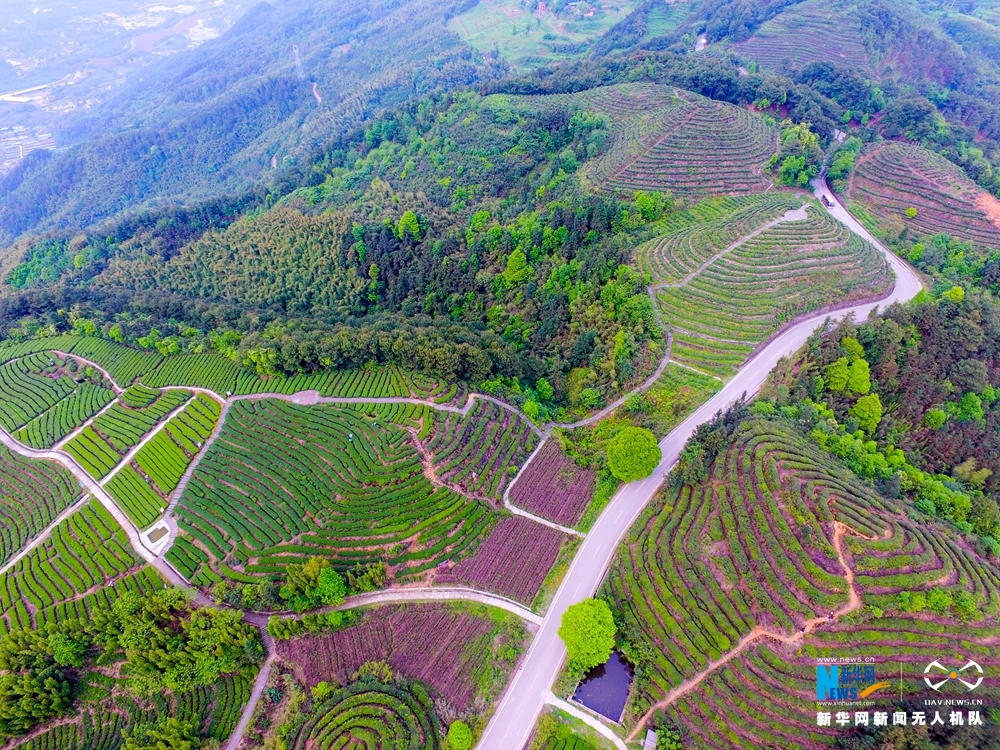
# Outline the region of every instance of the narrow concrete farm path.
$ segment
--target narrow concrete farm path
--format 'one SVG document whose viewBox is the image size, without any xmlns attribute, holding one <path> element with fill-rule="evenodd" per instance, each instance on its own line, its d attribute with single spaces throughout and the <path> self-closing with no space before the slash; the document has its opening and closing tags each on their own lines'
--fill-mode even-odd
<svg viewBox="0 0 1000 750">
<path fill-rule="evenodd" d="M 657 382 L 670 362 L 670 354 L 672 343 L 672 339 L 668 333 L 664 356 L 656 369 L 642 384 L 624 394 L 607 406 L 591 416 L 573 423 L 550 423 L 545 432 L 546 437 L 550 434 L 553 428 L 560 428 L 571 429 L 591 425 L 600 421 L 620 407 L 632 395 L 647 390 Z M 654 298 L 653 302 L 655 314 L 662 327 L 663 323 Z"/>
<path fill-rule="evenodd" d="M 25 546 L 15 555 L 0 567 L 0 575 L 4 574 L 13 567 L 21 559 L 27 555 L 50 537 L 53 529 L 74 513 L 79 510 L 88 498 L 89 494 L 84 492 L 81 496 L 59 514 Z"/>
<path fill-rule="evenodd" d="M 331 609 L 338 610 L 345 610 L 377 604 L 412 602 L 457 601 L 472 601 L 508 611 L 535 625 L 541 625 L 542 617 L 520 603 L 508 598 L 466 587 L 441 587 L 426 587 L 407 589 L 389 589 L 351 596 L 342 604 Z"/>
<path fill-rule="evenodd" d="M 557 633 L 562 615 L 570 605 L 593 595 L 599 586 L 621 540 L 676 462 L 683 447 L 698 425 L 709 420 L 719 411 L 727 408 L 744 395 L 756 394 L 777 362 L 800 348 L 814 331 L 828 320 L 838 320 L 850 314 L 862 319 L 874 310 L 911 299 L 921 290 L 921 284 L 915 273 L 867 233 L 835 200 L 825 182 L 818 179 L 812 184 L 817 197 L 825 195 L 832 204 L 831 214 L 882 252 L 895 274 L 895 284 L 889 294 L 879 301 L 853 305 L 834 312 L 817 315 L 790 326 L 752 357 L 728 383 L 660 442 L 663 458 L 650 477 L 627 485 L 619 491 L 601 514 L 582 543 L 545 615 L 540 629 L 484 732 L 478 746 L 482 750 L 523 750 L 565 659 L 565 647 Z"/>
<path fill-rule="evenodd" d="M 808 620 L 800 631 L 791 634 L 776 632 L 760 626 L 754 628 L 742 638 L 734 649 L 712 662 L 701 672 L 672 689 L 662 700 L 651 706 L 638 722 L 627 738 L 626 743 L 635 740 L 655 711 L 670 706 L 695 689 L 701 682 L 727 663 L 741 654 L 758 640 L 769 639 L 788 645 L 798 645 L 811 633 L 819 627 L 836 621 L 861 607 L 862 601 L 854 586 L 855 573 L 848 564 L 843 549 L 843 538 L 850 533 L 870 540 L 839 521 L 835 521 L 833 543 L 848 586 L 848 602 L 828 617 L 821 617 Z"/>
<path fill-rule="evenodd" d="M 547 704 L 557 708 L 585 723 L 611 742 L 619 750 L 627 750 L 626 744 L 600 720 L 573 704 L 557 697 L 550 692 L 547 700 Z"/>
<path fill-rule="evenodd" d="M 276 653 L 273 640 L 267 633 L 265 629 L 261 628 L 261 634 L 267 656 L 258 673 L 250 696 L 244 708 L 237 726 L 225 746 L 225 750 L 236 750 L 240 744 L 253 717 L 267 684 Z"/>
<path fill-rule="evenodd" d="M 116 395 L 119 395 L 125 390 L 117 384 L 117 383 L 106 369 L 97 363 L 83 357 L 59 350 L 51 350 L 56 354 L 64 358 L 71 358 L 78 361 L 83 362 L 97 370 L 111 383 L 112 389 Z"/>
</svg>

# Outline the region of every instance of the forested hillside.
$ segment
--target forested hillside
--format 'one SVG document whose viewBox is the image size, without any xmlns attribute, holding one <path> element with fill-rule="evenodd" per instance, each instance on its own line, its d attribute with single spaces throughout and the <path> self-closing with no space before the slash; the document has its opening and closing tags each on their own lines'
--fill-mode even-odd
<svg viewBox="0 0 1000 750">
<path fill-rule="evenodd" d="M 59 141 L 80 144 L 61 153 L 36 152 L 0 183 L 0 238 L 6 241 L 36 227 L 82 227 L 138 206 L 249 190 L 271 170 L 305 159 L 318 148 L 373 116 L 374 112 L 431 91 L 466 85 L 503 73 L 504 65 L 485 62 L 445 27 L 448 19 L 462 4 L 406 0 L 402 2 L 363 4 L 291 1 L 273 4 L 261 1 L 243 16 L 226 35 L 184 55 L 163 60 L 94 110 L 63 120 Z"/>
</svg>

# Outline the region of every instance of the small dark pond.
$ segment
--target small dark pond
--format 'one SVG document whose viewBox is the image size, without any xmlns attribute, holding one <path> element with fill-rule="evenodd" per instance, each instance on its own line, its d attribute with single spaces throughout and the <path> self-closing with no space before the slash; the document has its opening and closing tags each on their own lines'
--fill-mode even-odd
<svg viewBox="0 0 1000 750">
<path fill-rule="evenodd" d="M 579 703 L 614 722 L 620 721 L 628 696 L 633 676 L 632 667 L 614 650 L 607 662 L 589 671 L 574 693 L 573 699 Z"/>
</svg>

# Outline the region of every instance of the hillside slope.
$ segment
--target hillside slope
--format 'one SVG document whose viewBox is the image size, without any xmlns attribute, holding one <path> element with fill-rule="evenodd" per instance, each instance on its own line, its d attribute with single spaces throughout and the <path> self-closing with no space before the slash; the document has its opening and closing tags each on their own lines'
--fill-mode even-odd
<svg viewBox="0 0 1000 750">
<path fill-rule="evenodd" d="M 84 227 L 119 212 L 150 202 L 182 200 L 249 188 L 269 169 L 289 165 L 370 118 L 379 107 L 391 106 L 430 90 L 468 84 L 504 67 L 483 63 L 444 26 L 455 5 L 416 0 L 361 8 L 349 3 L 292 1 L 274 6 L 264 1 L 250 10 L 227 34 L 191 52 L 179 54 L 154 67 L 92 112 L 64 123 L 59 141 L 80 144 L 62 153 L 33 155 L 0 183 L 0 240 L 7 241 L 30 228 Z"/>
</svg>

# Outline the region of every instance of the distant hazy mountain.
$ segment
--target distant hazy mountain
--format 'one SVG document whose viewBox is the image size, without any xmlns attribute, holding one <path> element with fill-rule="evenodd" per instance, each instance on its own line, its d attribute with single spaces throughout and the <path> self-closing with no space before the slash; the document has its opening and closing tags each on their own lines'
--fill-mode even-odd
<svg viewBox="0 0 1000 750">
<path fill-rule="evenodd" d="M 153 65 L 93 111 L 62 121 L 58 142 L 78 144 L 60 153 L 35 153 L 0 183 L 0 240 L 8 241 L 28 229 L 84 227 L 128 208 L 165 199 L 178 200 L 245 189 L 269 170 L 299 158 L 361 123 L 379 109 L 435 89 L 468 84 L 504 69 L 501 63 L 485 62 L 445 27 L 460 3 L 425 0 L 389 0 L 364 7 L 339 0 L 291 0 L 273 4 L 263 2 L 252 8 L 222 37 Z"/>
</svg>

